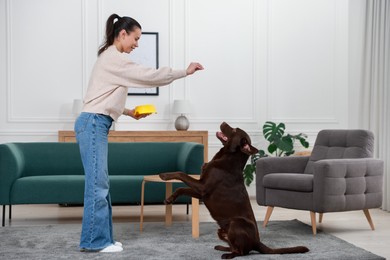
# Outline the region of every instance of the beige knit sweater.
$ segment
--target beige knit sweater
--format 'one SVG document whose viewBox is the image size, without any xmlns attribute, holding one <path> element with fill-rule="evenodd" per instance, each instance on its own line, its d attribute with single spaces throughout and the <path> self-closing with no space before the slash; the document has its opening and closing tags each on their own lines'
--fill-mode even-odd
<svg viewBox="0 0 390 260">
<path fill-rule="evenodd" d="M 99 56 L 94 66 L 91 74 L 88 88 L 84 100 L 84 106 L 82 111 L 86 112 L 104 114 L 109 116 L 116 121 L 120 115 L 124 112 L 128 91 L 128 87 L 133 87 L 146 88 L 157 87 L 167 85 L 175 80 L 186 76 L 186 70 L 173 70 L 167 67 L 163 67 L 158 69 L 148 68 L 130 61 L 128 55 L 120 52 L 116 49 L 115 45 L 111 45 Z"/>
</svg>

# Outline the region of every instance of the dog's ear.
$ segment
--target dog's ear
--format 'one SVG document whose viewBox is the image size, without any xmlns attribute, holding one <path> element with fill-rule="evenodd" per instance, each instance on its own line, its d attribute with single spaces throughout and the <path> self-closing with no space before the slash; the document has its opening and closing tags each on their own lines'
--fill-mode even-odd
<svg viewBox="0 0 390 260">
<path fill-rule="evenodd" d="M 245 144 L 245 145 L 241 147 L 241 151 L 246 154 L 251 155 L 256 154 L 258 151 L 258 149 L 249 144 Z"/>
</svg>

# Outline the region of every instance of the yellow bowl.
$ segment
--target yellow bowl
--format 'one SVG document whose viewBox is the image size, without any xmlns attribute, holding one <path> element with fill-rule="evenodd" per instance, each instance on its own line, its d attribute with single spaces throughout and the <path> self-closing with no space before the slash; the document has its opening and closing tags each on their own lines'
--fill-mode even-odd
<svg viewBox="0 0 390 260">
<path fill-rule="evenodd" d="M 148 104 L 144 105 L 136 106 L 135 109 L 135 115 L 149 114 L 156 113 L 157 113 L 157 111 L 154 105 Z"/>
</svg>

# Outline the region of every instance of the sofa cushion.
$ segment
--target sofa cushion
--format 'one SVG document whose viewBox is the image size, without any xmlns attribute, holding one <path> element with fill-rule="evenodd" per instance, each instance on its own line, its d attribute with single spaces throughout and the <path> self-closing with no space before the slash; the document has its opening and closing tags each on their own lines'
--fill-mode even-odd
<svg viewBox="0 0 390 260">
<path fill-rule="evenodd" d="M 288 173 L 274 173 L 272 174 L 268 174 L 264 176 L 263 181 L 263 185 L 265 188 L 274 189 L 305 192 L 313 192 L 313 175 L 304 174 Z"/>
<path fill-rule="evenodd" d="M 37 203 L 41 204 L 64 203 L 73 203 L 75 204 L 83 202 L 84 188 L 84 175 L 53 175 L 51 176 L 30 176 L 17 179 L 12 187 L 10 198 L 13 204 L 33 204 Z"/>
</svg>

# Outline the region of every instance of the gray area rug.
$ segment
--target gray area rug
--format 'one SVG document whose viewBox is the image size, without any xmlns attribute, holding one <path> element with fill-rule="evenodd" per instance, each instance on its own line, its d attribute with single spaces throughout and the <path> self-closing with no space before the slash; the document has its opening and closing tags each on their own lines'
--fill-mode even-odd
<svg viewBox="0 0 390 260">
<path fill-rule="evenodd" d="M 216 237 L 217 225 L 213 223 L 200 223 L 200 239 L 193 239 L 191 235 L 191 222 L 176 222 L 170 227 L 165 227 L 165 223 L 155 223 L 145 222 L 143 233 L 139 233 L 139 223 L 126 223 L 114 224 L 115 239 L 123 243 L 124 251 L 119 253 L 81 253 L 78 247 L 81 225 L 69 224 L 41 226 L 15 227 L 0 227 L 0 259 L 70 259 L 74 260 L 81 259 L 196 259 L 220 259 L 223 252 L 213 250 L 214 246 L 218 244 L 225 245 Z M 384 259 L 384 258 L 364 250 L 338 238 L 320 231 L 316 236 L 312 235 L 311 227 L 297 220 L 290 221 L 271 221 L 266 228 L 262 228 L 259 222 L 259 226 L 262 242 L 271 247 L 284 247 L 304 245 L 311 250 L 305 254 L 281 255 L 261 255 L 255 252 L 247 256 L 236 259 L 351 259 L 355 260 Z"/>
</svg>

